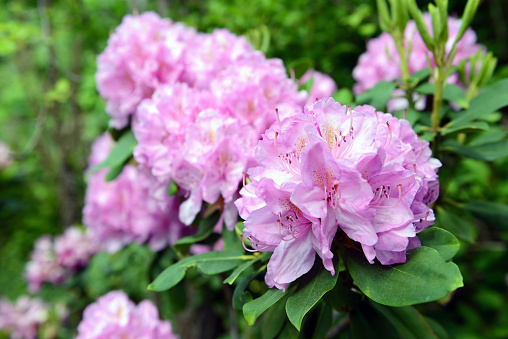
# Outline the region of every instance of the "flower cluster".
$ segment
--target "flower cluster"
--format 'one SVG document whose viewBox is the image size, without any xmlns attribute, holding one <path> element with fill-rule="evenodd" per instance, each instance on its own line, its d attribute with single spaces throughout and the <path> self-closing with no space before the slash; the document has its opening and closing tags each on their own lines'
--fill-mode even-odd
<svg viewBox="0 0 508 339">
<path fill-rule="evenodd" d="M 99 249 L 94 242 L 90 233 L 74 226 L 66 229 L 65 233 L 53 239 L 46 235 L 39 238 L 34 245 L 34 249 L 30 255 L 30 260 L 25 267 L 25 278 L 29 285 L 30 292 L 37 292 L 41 287 L 44 282 L 55 284 L 60 284 L 70 275 L 78 269 L 87 265 L 90 259 Z"/>
<path fill-rule="evenodd" d="M 355 94 L 359 94 L 371 88 L 380 81 L 391 81 L 397 78 L 401 77 L 400 62 L 400 58 L 393 39 L 389 33 L 383 33 L 378 37 L 370 40 L 367 44 L 367 51 L 360 56 L 357 66 L 353 70 L 353 76 L 356 82 L 353 88 Z M 408 52 L 408 66 L 410 74 L 423 69 L 427 68 L 427 58 L 433 67 L 435 67 L 435 61 L 433 55 L 427 48 L 416 27 L 414 20 L 410 20 L 407 25 L 404 33 L 405 41 L 405 45 Z M 469 27 L 457 45 L 457 53 L 452 61 L 452 65 L 456 66 L 463 60 L 476 54 L 483 47 L 476 43 L 476 33 Z M 459 31 L 462 21 L 451 16 L 448 20 L 448 38 L 446 46 L 447 53 L 449 53 Z M 407 107 L 407 101 L 403 99 L 391 99 L 388 104 L 388 109 L 391 111 Z M 428 29 L 431 35 L 432 31 L 431 17 L 429 13 L 424 13 L 424 18 Z M 448 81 L 454 83 L 459 83 L 457 74 L 453 74 Z"/>
<path fill-rule="evenodd" d="M 178 338 L 173 334 L 171 325 L 168 321 L 160 321 L 157 309 L 153 303 L 147 300 L 142 301 L 136 306 L 127 296 L 123 291 L 113 291 L 101 297 L 94 303 L 89 305 L 83 312 L 83 318 L 78 327 L 78 332 L 77 339 L 124 338 L 129 338 L 136 339 L 140 338 L 153 339 L 169 339 Z"/>
<path fill-rule="evenodd" d="M 224 29 L 217 29 L 212 34 L 198 33 L 181 25 L 161 19 L 151 12 L 137 17 L 128 16 L 111 38 L 105 51 L 99 58 L 97 77 L 99 91 L 108 101 L 108 112 L 114 116 L 114 126 L 123 126 L 132 113 L 132 128 L 138 143 L 134 151 L 134 158 L 141 168 L 146 169 L 157 179 L 159 187 L 167 187 L 172 180 L 183 190 L 186 200 L 179 209 L 179 218 L 185 224 L 191 224 L 201 209 L 203 201 L 212 204 L 223 201 L 223 219 L 230 228 L 234 226 L 238 214 L 233 203 L 245 170 L 254 163 L 254 147 L 261 135 L 276 119 L 276 111 L 287 112 L 301 111 L 307 97 L 306 91 L 298 91 L 297 83 L 288 78 L 282 60 L 268 59 L 259 51 L 255 51 L 245 38 L 236 36 Z M 130 221 L 120 220 L 114 210 L 120 204 L 109 197 L 110 206 L 104 205 L 104 214 L 115 215 L 116 221 L 124 230 Z M 108 185 L 126 186 L 117 182 L 125 179 L 133 169 L 124 169 L 123 177 Z M 87 197 L 87 205 L 99 197 L 91 193 Z M 92 227 L 93 218 L 87 217 L 85 223 Z M 107 184 L 90 181 L 90 186 Z M 138 189 L 142 185 L 139 179 L 136 183 Z M 162 60 L 161 55 L 170 58 Z M 89 187 L 90 192 L 98 190 Z M 132 208 L 133 214 L 139 208 Z M 85 214 L 90 214 L 85 207 Z"/>
<path fill-rule="evenodd" d="M 306 105 L 304 113 L 289 116 L 271 126 L 256 147 L 256 159 L 260 165 L 247 170 L 251 182 L 240 191 L 242 197 L 236 201 L 240 215 L 245 221 L 244 233 L 253 248 L 260 251 L 273 251 L 265 278 L 267 285 L 285 290 L 287 284 L 309 271 L 314 262 L 316 252 L 321 258 L 325 268 L 334 274 L 331 246 L 339 226 L 350 239 L 360 243 L 367 259 L 372 264 L 376 258 L 383 264 L 401 263 L 406 261 L 406 250 L 419 245 L 416 233 L 433 223 L 434 217 L 429 205 L 437 199 L 438 191 L 437 172 L 440 162 L 432 158 L 428 142 L 419 139 L 407 121 L 398 119 L 389 114 L 377 112 L 370 106 L 359 106 L 353 109 L 341 105 L 329 97 Z"/>
<path fill-rule="evenodd" d="M 83 210 L 83 224 L 91 229 L 94 239 L 100 243 L 102 247 L 111 252 L 115 251 L 127 244 L 132 242 L 143 243 L 148 241 L 152 250 L 159 250 L 167 245 L 172 244 L 182 236 L 183 226 L 178 219 L 178 210 L 179 202 L 177 197 L 168 196 L 167 192 L 159 192 L 157 183 L 148 172 L 140 169 L 133 165 L 127 164 L 120 175 L 114 181 L 108 182 L 104 180 L 109 169 L 103 169 L 91 174 L 89 178 L 85 198 L 85 206 Z M 106 133 L 94 142 L 89 160 L 90 169 L 105 160 L 114 145 L 114 140 Z"/>
<path fill-rule="evenodd" d="M 33 339 L 38 338 L 38 331 L 42 325 L 46 323 L 50 319 L 51 307 L 40 299 L 26 296 L 20 296 L 14 304 L 6 299 L 0 299 L 0 330 L 10 333 L 10 338 L 17 339 Z M 67 316 L 67 311 L 63 305 L 55 305 L 53 311 L 59 321 Z"/>
</svg>

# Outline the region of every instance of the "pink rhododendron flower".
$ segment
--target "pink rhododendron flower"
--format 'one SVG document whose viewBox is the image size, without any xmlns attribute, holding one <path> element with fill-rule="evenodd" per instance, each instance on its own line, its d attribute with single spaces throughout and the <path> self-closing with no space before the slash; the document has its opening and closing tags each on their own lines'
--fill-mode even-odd
<svg viewBox="0 0 508 339">
<path fill-rule="evenodd" d="M 334 274 L 331 245 L 339 226 L 349 238 L 360 243 L 369 262 L 373 263 L 376 257 L 382 264 L 405 263 L 406 250 L 419 245 L 415 234 L 434 222 L 432 212 L 428 205 L 435 201 L 438 193 L 437 172 L 440 162 L 430 157 L 428 143 L 419 139 L 406 120 L 399 120 L 388 114 L 376 112 L 372 106 L 359 106 L 352 109 L 335 102 L 331 97 L 306 104 L 304 114 L 295 114 L 273 124 L 266 132 L 256 148 L 256 159 L 259 165 L 248 170 L 250 181 L 240 192 L 241 196 L 235 203 L 245 223 L 244 233 L 255 250 L 274 252 L 268 265 L 265 281 L 270 286 L 285 289 L 288 284 L 309 271 L 313 264 L 316 252 L 320 257 L 326 269 Z"/>
<path fill-rule="evenodd" d="M 127 124 L 129 116 L 134 113 L 138 104 L 145 98 L 149 98 L 158 86 L 165 83 L 173 83 L 179 79 L 184 69 L 184 56 L 188 41 L 194 38 L 196 32 L 180 23 L 173 23 L 167 19 L 162 19 L 155 13 L 148 12 L 137 16 L 126 15 L 121 24 L 109 38 L 107 47 L 97 60 L 98 69 L 96 75 L 97 86 L 100 94 L 107 100 L 106 112 L 113 117 L 112 124 L 115 128 L 121 128 Z"/>
<path fill-rule="evenodd" d="M 53 239 L 49 236 L 42 236 L 35 242 L 34 249 L 30 255 L 30 260 L 25 267 L 25 278 L 29 284 L 29 290 L 36 293 L 41 287 L 44 282 L 55 284 L 60 284 L 76 270 L 87 265 L 91 257 L 100 250 L 99 246 L 94 242 L 90 232 L 81 229 L 75 226 L 70 226 L 62 235 L 58 236 Z"/>
<path fill-rule="evenodd" d="M 0 299 L 0 331 L 4 331 L 10 334 L 10 338 L 17 339 L 33 339 L 38 338 L 38 331 L 40 327 L 50 320 L 51 307 L 40 299 L 30 297 L 25 295 L 18 298 L 14 304 L 6 299 Z M 67 316 L 67 311 L 64 305 L 55 305 L 53 312 L 60 321 Z"/>
<path fill-rule="evenodd" d="M 83 318 L 78 327 L 77 339 L 90 339 L 129 338 L 136 339 L 140 338 L 153 339 L 172 339 L 177 337 L 172 331 L 171 324 L 167 321 L 160 320 L 157 309 L 151 301 L 145 300 L 136 305 L 131 301 L 123 291 L 113 291 L 101 297 L 94 303 L 90 304 L 83 312 Z"/>
<path fill-rule="evenodd" d="M 159 250 L 166 246 L 175 242 L 181 237 L 183 225 L 178 221 L 178 210 L 179 204 L 178 197 L 172 197 L 165 194 L 157 194 L 159 187 L 151 174 L 128 163 L 117 178 L 109 183 L 104 180 L 108 169 L 100 170 L 90 175 L 85 198 L 85 206 L 83 210 L 83 224 L 91 229 L 93 235 L 110 251 L 115 251 L 127 244 L 133 242 L 141 243 L 148 242 L 152 250 Z M 104 134 L 93 144 L 90 159 L 90 168 L 103 160 L 115 144 L 109 134 Z"/>
<path fill-rule="evenodd" d="M 353 76 L 356 82 L 353 88 L 355 94 L 357 95 L 371 88 L 380 81 L 390 81 L 401 77 L 400 64 L 400 58 L 393 39 L 389 33 L 382 33 L 379 37 L 369 40 L 367 44 L 367 51 L 361 55 L 356 66 L 353 71 Z M 432 66 L 436 66 L 432 54 L 426 47 L 416 27 L 414 20 L 410 20 L 407 25 L 404 33 L 405 39 L 405 46 L 409 50 L 408 63 L 410 75 L 422 69 L 427 68 L 427 56 Z M 469 27 L 457 45 L 457 53 L 452 61 L 452 65 L 458 65 L 462 60 L 475 55 L 482 46 L 476 43 L 476 33 Z M 461 20 L 449 16 L 448 21 L 448 38 L 446 46 L 447 52 L 450 52 L 451 48 L 460 28 Z M 388 109 L 391 111 L 407 107 L 407 100 L 403 98 L 391 99 L 388 104 Z M 424 13 L 424 19 L 427 25 L 428 32 L 432 35 L 432 30 L 431 17 L 429 13 Z M 448 81 L 454 83 L 458 83 L 458 78 L 456 74 L 453 74 Z M 419 109 L 423 109 L 424 101 L 419 100 L 416 106 Z M 403 91 L 399 90 L 393 94 L 402 95 L 406 95 Z M 418 101 L 418 95 L 413 98 Z"/>
<path fill-rule="evenodd" d="M 333 79 L 328 75 L 317 71 L 310 68 L 299 80 L 299 84 L 302 85 L 307 82 L 312 80 L 312 86 L 307 101 L 316 101 L 316 100 L 332 96 L 332 95 L 337 89 L 337 85 Z"/>
</svg>

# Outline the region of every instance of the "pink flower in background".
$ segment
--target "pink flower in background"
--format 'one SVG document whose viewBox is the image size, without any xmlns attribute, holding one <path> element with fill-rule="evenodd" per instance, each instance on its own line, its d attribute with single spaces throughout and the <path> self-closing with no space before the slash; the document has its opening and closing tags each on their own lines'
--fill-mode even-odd
<svg viewBox="0 0 508 339">
<path fill-rule="evenodd" d="M 100 250 L 100 246 L 94 242 L 93 236 L 89 230 L 82 230 L 80 227 L 72 226 L 65 230 L 64 234 L 54 238 L 54 250 L 58 264 L 70 270 L 74 270 L 86 266 L 92 256 Z"/>
<path fill-rule="evenodd" d="M 148 12 L 137 16 L 125 16 L 122 23 L 110 37 L 106 48 L 97 60 L 98 69 L 96 75 L 96 81 L 99 92 L 107 101 L 106 111 L 113 117 L 112 124 L 115 128 L 122 128 L 127 124 L 129 116 L 135 112 L 138 105 L 144 98 L 149 98 L 158 86 L 165 83 L 173 83 L 179 79 L 184 69 L 184 59 L 185 49 L 189 40 L 194 39 L 195 33 L 193 29 L 187 27 L 180 23 L 173 23 L 168 19 L 162 19 L 155 13 Z"/>
<path fill-rule="evenodd" d="M 152 250 L 159 250 L 179 239 L 182 234 L 183 226 L 178 219 L 178 211 L 179 203 L 177 195 L 172 197 L 167 194 L 158 194 L 158 190 L 162 189 L 149 173 L 132 165 L 127 164 L 120 175 L 114 180 L 106 183 L 105 179 L 108 169 L 100 170 L 90 175 L 85 198 L 85 206 L 83 210 L 83 224 L 91 230 L 94 237 L 108 250 L 113 252 L 132 242 L 142 243 L 148 242 Z M 93 144 L 90 159 L 90 168 L 103 160 L 98 155 L 107 156 L 115 143 L 108 134 L 104 134 Z"/>
<path fill-rule="evenodd" d="M 0 169 L 7 167 L 12 163 L 12 153 L 10 149 L 6 143 L 1 141 L 0 142 Z"/>
<path fill-rule="evenodd" d="M 44 282 L 55 284 L 60 284 L 78 269 L 87 265 L 91 257 L 100 250 L 99 246 L 94 242 L 90 233 L 75 226 L 68 227 L 63 235 L 58 236 L 53 239 L 49 236 L 42 236 L 34 243 L 34 249 L 30 255 L 30 260 L 25 267 L 25 278 L 29 285 L 29 290 L 36 293 L 41 287 Z"/>
<path fill-rule="evenodd" d="M 25 270 L 24 275 L 25 279 L 28 283 L 28 287 L 31 292 L 37 292 L 42 286 L 43 282 L 48 282 L 52 284 L 61 284 L 66 278 L 68 273 L 63 266 L 58 263 L 58 260 L 53 247 L 53 242 L 50 236 L 42 236 L 35 242 L 33 250 L 30 255 L 30 261 L 25 266 Z"/>
<path fill-rule="evenodd" d="M 240 191 L 241 197 L 235 203 L 245 223 L 244 233 L 255 250 L 275 252 L 269 262 L 265 281 L 270 286 L 285 289 L 286 285 L 310 270 L 317 252 L 326 268 L 334 275 L 331 247 L 338 226 L 352 239 L 360 243 L 368 260 L 372 263 L 375 257 L 383 264 L 405 262 L 406 249 L 419 245 L 415 234 L 433 222 L 428 205 L 437 198 L 436 188 L 429 184 L 437 180 L 437 169 L 440 165 L 439 161 L 431 158 L 428 143 L 420 140 L 406 121 L 400 121 L 389 114 L 379 113 L 371 106 L 359 106 L 353 109 L 341 105 L 329 97 L 306 105 L 304 114 L 295 114 L 273 124 L 264 134 L 256 149 L 256 159 L 259 165 L 248 170 L 250 182 Z"/>
<path fill-rule="evenodd" d="M 83 318 L 78 327 L 77 339 L 92 339 L 127 338 L 137 339 L 141 338 L 152 339 L 170 339 L 178 337 L 172 331 L 171 324 L 167 321 L 160 320 L 157 309 L 151 301 L 145 300 L 136 305 L 131 301 L 123 291 L 113 291 L 101 297 L 94 303 L 87 306 L 83 313 Z"/>
<path fill-rule="evenodd" d="M 62 321 L 67 315 L 66 307 L 60 304 L 54 306 L 52 311 L 51 306 L 44 302 L 38 298 L 32 298 L 25 295 L 18 298 L 16 302 L 12 303 L 6 299 L 0 299 L 0 331 L 4 331 L 10 334 L 10 338 L 17 339 L 33 339 L 38 338 L 38 331 L 40 327 L 49 321 L 50 317 L 50 312 L 54 312 L 58 320 Z"/>
<path fill-rule="evenodd" d="M 318 101 L 316 100 L 332 96 L 332 95 L 337 89 L 337 85 L 333 79 L 328 75 L 317 71 L 310 68 L 299 80 L 299 84 L 302 85 L 307 82 L 312 80 L 312 86 L 307 101 Z"/>
<path fill-rule="evenodd" d="M 360 56 L 357 66 L 353 70 L 353 78 L 357 81 L 353 88 L 355 94 L 357 95 L 371 88 L 380 81 L 391 81 L 397 78 L 401 77 L 400 66 L 400 59 L 393 38 L 387 33 L 382 33 L 379 37 L 372 39 L 367 42 L 367 51 Z M 427 68 L 427 56 L 434 67 L 436 65 L 432 54 L 426 47 L 416 27 L 414 20 L 410 20 L 407 25 L 404 34 L 406 39 L 405 44 L 409 51 L 409 72 L 412 74 L 422 69 Z M 457 45 L 457 53 L 452 61 L 452 65 L 457 65 L 463 60 L 474 55 L 483 47 L 476 43 L 476 33 L 469 27 Z M 448 40 L 446 46 L 448 52 L 449 52 L 460 28 L 461 20 L 451 17 L 448 20 Z M 401 98 L 397 99 L 391 99 L 388 104 L 388 109 L 391 111 L 401 109 L 407 107 L 407 100 Z M 432 35 L 431 18 L 429 13 L 424 13 L 424 19 L 430 34 Z M 452 74 L 448 81 L 459 84 L 457 74 Z M 423 109 L 424 101 L 417 102 L 417 108 Z M 393 94 L 404 95 L 404 91 L 398 91 Z M 414 100 L 418 100 L 417 95 Z"/>
</svg>

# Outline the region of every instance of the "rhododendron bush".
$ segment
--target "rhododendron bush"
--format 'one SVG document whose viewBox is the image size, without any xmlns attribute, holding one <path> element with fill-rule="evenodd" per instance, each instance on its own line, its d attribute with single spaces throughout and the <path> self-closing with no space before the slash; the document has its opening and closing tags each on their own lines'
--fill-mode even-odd
<svg viewBox="0 0 508 339">
<path fill-rule="evenodd" d="M 467 0 L 461 18 L 448 14 L 448 1 L 437 0 L 423 13 L 414 0 L 377 0 L 377 11 L 382 34 L 369 40 L 354 69 L 350 70 L 356 83 L 350 90 L 338 79 L 298 63 L 288 64 L 265 53 L 270 42 L 266 27 L 239 36 L 221 27 L 207 33 L 149 11 L 125 16 L 118 27 L 112 28 L 106 47 L 96 58 L 95 84 L 110 119 L 108 130 L 94 140 L 83 177 L 86 183 L 81 225 L 69 227 L 59 236 L 44 235 L 35 242 L 23 274 L 31 293 L 43 295 L 67 289 L 73 295 L 65 299 L 78 326 L 67 333 L 79 338 L 202 338 L 210 325 L 209 337 L 331 337 L 335 338 L 408 337 L 447 338 L 447 329 L 427 314 L 445 312 L 465 283 L 460 268 L 453 260 L 463 244 L 474 242 L 476 234 L 469 221 L 473 217 L 505 225 L 506 205 L 472 201 L 453 178 L 456 164 L 467 158 L 489 163 L 508 156 L 506 133 L 492 114 L 508 105 L 508 80 L 493 78 L 497 60 L 478 39 L 470 26 L 480 0 Z M 67 322 L 67 311 L 24 296 L 16 304 L 0 301 L 0 329 L 15 338 L 53 337 L 53 325 Z"/>
</svg>

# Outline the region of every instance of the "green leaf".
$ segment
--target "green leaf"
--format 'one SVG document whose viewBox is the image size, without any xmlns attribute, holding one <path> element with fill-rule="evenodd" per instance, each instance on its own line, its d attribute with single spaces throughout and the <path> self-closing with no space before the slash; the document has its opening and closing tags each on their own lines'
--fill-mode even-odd
<svg viewBox="0 0 508 339">
<path fill-rule="evenodd" d="M 459 116 L 444 127 L 448 128 L 461 126 L 468 122 L 476 119 L 482 116 L 496 111 L 508 105 L 508 94 L 508 79 L 503 79 L 487 87 L 480 93 L 476 97 L 471 100 L 469 108 L 458 115 Z"/>
<path fill-rule="evenodd" d="M 326 338 L 326 335 L 332 323 L 332 308 L 329 304 L 322 302 L 319 307 L 318 312 L 318 320 L 315 326 L 315 330 L 312 338 L 315 339 Z"/>
<path fill-rule="evenodd" d="M 430 51 L 434 51 L 434 41 L 427 30 L 427 26 L 422 13 L 418 7 L 415 0 L 408 0 L 408 8 L 411 15 L 415 22 L 419 32 L 426 46 Z"/>
<path fill-rule="evenodd" d="M 353 279 L 362 292 L 376 302 L 390 306 L 405 306 L 437 300 L 444 297 L 453 290 L 463 286 L 462 277 L 458 268 L 454 263 L 445 261 L 435 249 L 422 246 L 407 252 L 407 262 L 403 264 L 388 265 L 374 264 L 369 264 L 362 252 L 353 249 L 347 250 L 346 264 Z"/>
<path fill-rule="evenodd" d="M 108 182 L 115 180 L 121 173 L 123 171 L 124 165 L 123 163 L 122 163 L 110 169 L 105 178 L 105 181 Z"/>
<path fill-rule="evenodd" d="M 499 203 L 484 201 L 471 201 L 464 204 L 464 208 L 470 212 L 476 217 L 484 221 L 493 227 L 503 230 L 508 230 L 508 205 Z"/>
<path fill-rule="evenodd" d="M 285 310 L 285 305 L 288 298 L 290 294 L 286 294 L 286 295 L 266 311 L 266 312 L 263 316 L 263 320 L 261 326 L 262 339 L 272 339 L 276 337 L 281 331 L 283 327 L 287 321 Z"/>
<path fill-rule="evenodd" d="M 198 242 L 207 238 L 213 231 L 214 226 L 216 225 L 220 217 L 220 213 L 214 213 L 213 215 L 207 218 L 200 220 L 199 225 L 198 231 L 193 235 L 182 238 L 177 241 L 173 246 L 176 251 L 182 252 L 187 251 L 191 244 Z"/>
<path fill-rule="evenodd" d="M 249 291 L 245 291 L 245 290 L 253 278 L 254 279 L 261 271 L 259 270 L 243 278 L 238 284 L 235 288 L 233 295 L 233 308 L 237 310 L 241 310 L 246 303 L 251 301 L 252 297 Z"/>
<path fill-rule="evenodd" d="M 148 287 L 149 290 L 160 292 L 170 289 L 183 279 L 187 270 L 192 267 L 198 268 L 203 274 L 212 275 L 227 271 L 237 266 L 244 260 L 251 257 L 247 256 L 239 255 L 235 252 L 222 252 L 213 251 L 209 252 L 187 257 L 172 265 L 164 270 Z"/>
<path fill-rule="evenodd" d="M 114 168 L 124 164 L 131 156 L 133 150 L 137 143 L 132 131 L 126 131 L 120 138 L 116 144 L 111 151 L 107 158 L 101 163 L 94 167 L 89 171 L 88 176 L 96 172 L 101 169 L 109 167 L 110 168 Z"/>
<path fill-rule="evenodd" d="M 402 307 L 389 307 L 372 302 L 371 305 L 387 318 L 390 323 L 394 326 L 399 334 L 400 338 L 409 339 L 418 339 L 437 338 L 437 337 L 432 328 L 421 314 L 414 308 L 410 306 Z"/>
<path fill-rule="evenodd" d="M 338 281 L 334 288 L 325 294 L 324 297 L 326 303 L 333 307 L 337 311 L 343 313 L 347 313 L 356 308 L 361 299 L 362 296 L 358 293 L 352 291 L 351 287 L 347 284 L 339 277 Z"/>
<path fill-rule="evenodd" d="M 413 85 L 416 85 L 424 81 L 426 81 L 429 79 L 430 75 L 430 71 L 428 68 L 424 68 L 424 69 L 418 71 L 412 74 L 411 73 L 410 79 Z"/>
<path fill-rule="evenodd" d="M 431 227 L 423 231 L 418 234 L 418 237 L 422 245 L 424 246 L 433 248 L 438 251 L 441 256 L 444 260 L 449 260 L 453 258 L 460 248 L 460 244 L 453 234 L 443 229 L 436 227 Z"/>
<path fill-rule="evenodd" d="M 283 292 L 282 290 L 275 288 L 269 290 L 264 294 L 256 299 L 247 303 L 243 306 L 243 310 L 244 316 L 249 325 L 253 325 L 258 317 L 270 307 L 276 303 L 280 299 L 285 296 L 285 293 L 290 293 L 293 291 L 289 291 Z"/>
<path fill-rule="evenodd" d="M 356 99 L 357 104 L 369 104 L 373 106 L 380 111 L 384 111 L 387 103 L 391 96 L 396 86 L 393 82 L 381 81 L 376 84 L 373 88 L 357 96 Z"/>
<path fill-rule="evenodd" d="M 173 181 L 171 181 L 169 186 L 168 189 L 168 195 L 171 196 L 175 196 L 178 192 L 179 188 L 177 184 Z"/>
<path fill-rule="evenodd" d="M 469 103 L 465 94 L 464 90 L 458 86 L 453 84 L 445 84 L 443 92 L 443 99 L 446 100 L 451 101 L 459 105 L 464 108 L 469 108 Z M 433 95 L 435 91 L 434 84 L 430 83 L 424 83 L 416 88 L 415 91 L 418 93 L 426 95 Z"/>
<path fill-rule="evenodd" d="M 444 328 L 436 321 L 431 318 L 427 317 L 425 317 L 426 322 L 429 324 L 435 334 L 438 339 L 447 339 L 449 338 L 448 334 Z"/>
<path fill-rule="evenodd" d="M 468 242 L 473 243 L 476 237 L 476 230 L 470 221 L 463 218 L 449 209 L 445 209 L 437 205 L 436 209 L 436 225 L 442 228 L 447 230 L 460 239 Z"/>
<path fill-rule="evenodd" d="M 489 125 L 487 122 L 483 121 L 473 121 L 475 122 L 470 122 L 462 124 L 463 125 L 448 128 L 444 128 L 442 131 L 442 135 L 446 135 L 452 133 L 467 130 L 487 130 L 489 129 Z"/>
<path fill-rule="evenodd" d="M 451 151 L 458 154 L 471 158 L 477 159 L 485 161 L 494 161 L 508 156 L 508 139 L 498 141 L 474 146 L 466 145 L 468 146 L 455 146 L 451 147 Z"/>
<path fill-rule="evenodd" d="M 350 321 L 352 336 L 352 338 L 357 339 L 403 339 L 398 336 L 398 332 L 391 322 L 388 321 L 385 316 L 376 309 L 363 301 L 359 306 L 350 312 Z"/>
<path fill-rule="evenodd" d="M 342 88 L 338 90 L 332 95 L 333 99 L 343 105 L 349 105 L 353 103 L 354 101 L 353 95 L 351 90 L 347 88 Z"/>
<path fill-rule="evenodd" d="M 318 274 L 312 278 L 312 280 L 305 282 L 312 277 L 304 276 L 302 280 L 300 287 L 294 294 L 290 296 L 286 305 L 286 312 L 289 319 L 296 329 L 300 331 L 304 316 L 318 303 L 326 292 L 330 291 L 336 285 L 338 273 L 337 272 L 332 276 L 330 272 L 323 267 Z M 336 272 L 338 268 L 338 265 L 336 265 Z"/>
<path fill-rule="evenodd" d="M 227 283 L 231 285 L 232 285 L 237 278 L 242 273 L 256 262 L 262 259 L 261 255 L 260 257 L 257 258 L 249 261 L 247 261 L 237 267 L 231 274 L 231 275 L 226 278 L 223 282 L 224 284 Z"/>
</svg>

